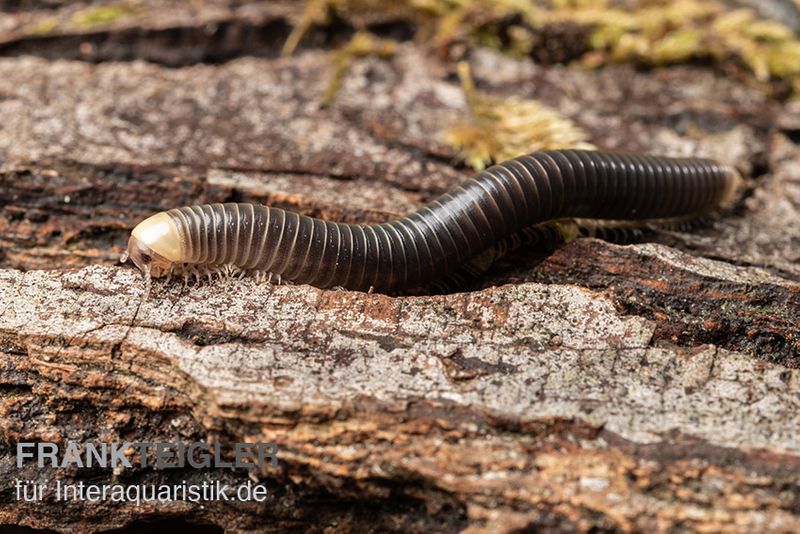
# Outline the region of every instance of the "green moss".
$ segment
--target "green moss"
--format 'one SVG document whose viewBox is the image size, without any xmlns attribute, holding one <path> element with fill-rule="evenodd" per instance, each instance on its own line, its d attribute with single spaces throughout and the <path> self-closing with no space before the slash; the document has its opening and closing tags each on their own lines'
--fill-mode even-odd
<svg viewBox="0 0 800 534">
<path fill-rule="evenodd" d="M 72 23 L 81 27 L 89 27 L 110 24 L 116 21 L 135 15 L 138 11 L 132 6 L 121 4 L 112 4 L 110 5 L 86 8 L 75 13 L 71 19 Z"/>
<path fill-rule="evenodd" d="M 722 0 L 642 0 L 621 6 L 617 0 L 310 0 L 304 13 L 287 42 L 284 51 L 291 53 L 311 26 L 327 23 L 332 10 L 344 18 L 363 12 L 376 11 L 412 20 L 420 27 L 419 38 L 432 43 L 441 52 L 446 53 L 452 43 L 478 44 L 499 48 L 515 55 L 529 54 L 533 46 L 535 32 L 549 26 L 567 23 L 586 27 L 587 45 L 593 50 L 583 58 L 583 64 L 593 67 L 615 62 L 630 62 L 653 65 L 675 64 L 700 59 L 725 63 L 736 57 L 760 80 L 787 79 L 796 87 L 800 87 L 800 41 L 789 28 L 779 22 L 761 19 L 750 9 L 732 9 Z M 498 34 L 502 28 L 504 39 Z M 521 20 L 509 25 L 510 20 Z"/>
<path fill-rule="evenodd" d="M 572 220 L 563 220 L 553 223 L 564 241 L 564 243 L 569 243 L 581 236 L 580 228 L 576 221 Z"/>
<path fill-rule="evenodd" d="M 595 66 L 610 62 L 632 62 L 656 65 L 680 63 L 696 59 L 712 59 L 723 63 L 737 56 L 759 81 L 788 78 L 793 82 L 800 77 L 800 64 L 798 53 L 800 42 L 791 30 L 780 22 L 762 20 L 750 9 L 731 10 L 721 2 L 710 0 L 658 0 L 644 3 L 639 9 L 624 10 L 614 7 L 610 0 L 599 0 L 589 5 L 579 2 L 553 2 L 549 8 L 535 8 L 531 18 L 536 26 L 568 22 L 575 22 L 594 28 L 588 42 L 595 52 L 587 57 L 586 65 Z"/>
<path fill-rule="evenodd" d="M 30 26 L 29 31 L 31 35 L 35 35 L 39 36 L 43 35 L 47 35 L 53 32 L 57 28 L 58 24 L 57 20 L 52 17 L 43 20 Z"/>
<path fill-rule="evenodd" d="M 677 30 L 670 32 L 653 45 L 652 50 L 652 56 L 654 61 L 658 63 L 677 63 L 686 61 L 702 54 L 702 36 L 700 32 L 695 29 L 688 29 L 686 30 Z"/>
</svg>

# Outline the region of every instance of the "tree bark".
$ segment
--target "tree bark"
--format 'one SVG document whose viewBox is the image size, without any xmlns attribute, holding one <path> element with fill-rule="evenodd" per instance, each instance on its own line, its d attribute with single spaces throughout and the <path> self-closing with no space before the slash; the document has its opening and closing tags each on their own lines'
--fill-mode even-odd
<svg viewBox="0 0 800 534">
<path fill-rule="evenodd" d="M 537 98 L 580 124 L 600 148 L 714 157 L 743 171 L 747 192 L 733 213 L 689 230 L 653 230 L 648 242 L 623 246 L 583 237 L 546 256 L 523 249 L 502 260 L 464 292 L 441 295 L 395 296 L 261 284 L 250 278 L 189 284 L 157 282 L 146 299 L 141 274 L 117 261 L 132 226 L 152 212 L 188 204 L 229 201 L 261 202 L 340 221 L 375 223 L 409 211 L 472 174 L 457 164 L 455 151 L 437 141 L 440 129 L 468 113 L 463 95 L 451 76 L 455 69 L 417 41 L 403 41 L 394 59 L 356 59 L 333 106 L 319 105 L 332 68 L 327 47 L 343 39 L 334 30 L 311 32 L 307 46 L 290 58 L 278 57 L 279 48 L 300 13 L 290 5 L 256 4 L 238 9 L 221 2 L 194 14 L 170 7 L 160 19 L 143 2 L 141 12 L 98 28 L 63 27 L 46 37 L 29 30 L 50 15 L 70 21 L 75 6 L 2 15 L 9 30 L 0 52 L 0 384 L 0 522 L 66 531 L 96 531 L 167 519 L 216 525 L 235 531 L 271 531 L 292 528 L 381 531 L 654 530 L 797 531 L 800 527 L 800 154 L 795 143 L 798 107 L 702 66 L 679 66 L 640 72 L 627 65 L 588 71 L 509 58 L 482 48 L 469 58 L 479 87 L 493 94 Z M 266 503 L 112 502 L 17 502 L 13 480 L 141 484 L 217 479 L 233 486 L 248 481 L 247 472 L 221 469 L 99 470 L 16 467 L 16 443 L 143 441 L 276 442 L 280 464 L 253 475 L 271 491 Z M 223 47 L 202 31 L 212 23 L 224 29 Z"/>
</svg>

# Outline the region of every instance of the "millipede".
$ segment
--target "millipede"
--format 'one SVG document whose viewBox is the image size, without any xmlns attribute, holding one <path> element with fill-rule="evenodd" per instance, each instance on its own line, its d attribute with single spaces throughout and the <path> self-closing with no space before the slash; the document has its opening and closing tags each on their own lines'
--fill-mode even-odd
<svg viewBox="0 0 800 534">
<path fill-rule="evenodd" d="M 734 168 L 703 158 L 674 158 L 584 150 L 554 150 L 530 153 L 489 167 L 411 214 L 389 222 L 363 225 L 328 221 L 269 206 L 240 203 L 207 204 L 170 209 L 147 218 L 133 229 L 122 261 L 131 260 L 148 278 L 221 272 L 255 273 L 295 283 L 307 283 L 321 288 L 338 287 L 356 290 L 400 291 L 422 286 L 446 275 L 493 246 L 541 222 L 573 218 L 618 221 L 684 220 L 707 213 L 733 199 L 739 178 Z"/>
</svg>

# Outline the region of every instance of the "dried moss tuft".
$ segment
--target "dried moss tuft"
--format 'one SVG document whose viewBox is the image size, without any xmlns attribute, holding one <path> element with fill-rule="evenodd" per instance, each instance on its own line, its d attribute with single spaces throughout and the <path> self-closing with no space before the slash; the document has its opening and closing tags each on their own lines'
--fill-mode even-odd
<svg viewBox="0 0 800 534">
<path fill-rule="evenodd" d="M 503 99 L 484 94 L 476 90 L 468 64 L 462 61 L 457 67 L 470 111 L 470 117 L 463 122 L 449 128 L 442 135 L 442 141 L 461 150 L 466 163 L 477 170 L 483 169 L 491 163 L 513 158 L 532 151 L 562 148 L 593 148 L 587 141 L 587 134 L 571 121 L 552 109 L 535 100 L 512 97 Z"/>
</svg>

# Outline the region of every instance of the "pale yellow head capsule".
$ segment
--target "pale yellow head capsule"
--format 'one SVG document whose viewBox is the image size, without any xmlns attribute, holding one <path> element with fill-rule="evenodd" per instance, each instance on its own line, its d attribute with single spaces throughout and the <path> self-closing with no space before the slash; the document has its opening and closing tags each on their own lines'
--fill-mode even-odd
<svg viewBox="0 0 800 534">
<path fill-rule="evenodd" d="M 175 223 L 167 214 L 162 212 L 145 219 L 134 228 L 129 239 L 127 250 L 120 259 L 124 262 L 130 259 L 139 269 L 153 277 L 163 276 L 169 273 L 174 265 L 181 262 L 183 255 L 183 243 Z"/>
</svg>

